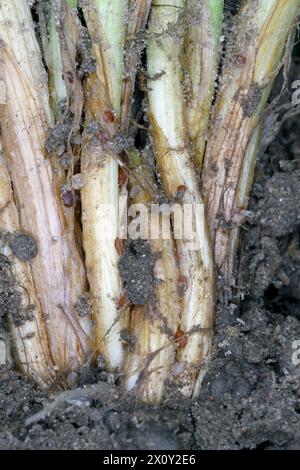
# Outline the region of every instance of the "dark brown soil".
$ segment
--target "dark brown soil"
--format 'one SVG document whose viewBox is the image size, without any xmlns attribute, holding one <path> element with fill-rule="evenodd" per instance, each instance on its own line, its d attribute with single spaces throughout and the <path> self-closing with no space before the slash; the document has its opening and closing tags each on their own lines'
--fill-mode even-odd
<svg viewBox="0 0 300 470">
<path fill-rule="evenodd" d="M 126 244 L 125 251 L 119 262 L 120 274 L 123 281 L 123 285 L 128 295 L 129 300 L 136 305 L 144 305 L 153 291 L 155 283 L 154 270 L 155 262 L 155 258 L 151 251 L 149 243 L 144 240 L 139 239 L 135 240 L 128 240 Z"/>
</svg>

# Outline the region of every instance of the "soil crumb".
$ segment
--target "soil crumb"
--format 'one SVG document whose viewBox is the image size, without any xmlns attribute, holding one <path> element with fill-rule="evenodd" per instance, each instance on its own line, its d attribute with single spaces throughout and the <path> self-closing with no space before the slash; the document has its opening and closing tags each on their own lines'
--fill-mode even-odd
<svg viewBox="0 0 300 470">
<path fill-rule="evenodd" d="M 27 234 L 19 232 L 21 233 L 14 233 L 10 238 L 9 242 L 9 246 L 12 252 L 16 257 L 22 261 L 29 261 L 37 255 L 38 251 L 36 240 L 31 236 Z"/>
<path fill-rule="evenodd" d="M 5 329 L 6 325 L 7 316 L 9 315 L 13 318 L 16 325 L 20 325 L 22 322 L 22 317 L 20 314 L 20 310 L 21 298 L 20 294 L 16 289 L 16 282 L 12 272 L 12 268 L 10 260 L 4 255 L 0 254 L 0 330 Z"/>
<path fill-rule="evenodd" d="M 126 243 L 124 255 L 121 258 L 119 263 L 121 276 L 123 283 L 128 295 L 129 300 L 134 304 L 139 305 L 143 305 L 147 302 L 155 284 L 154 271 L 154 267 L 156 259 L 152 253 L 149 244 L 146 240 L 138 239 L 136 240 L 130 240 Z"/>
</svg>

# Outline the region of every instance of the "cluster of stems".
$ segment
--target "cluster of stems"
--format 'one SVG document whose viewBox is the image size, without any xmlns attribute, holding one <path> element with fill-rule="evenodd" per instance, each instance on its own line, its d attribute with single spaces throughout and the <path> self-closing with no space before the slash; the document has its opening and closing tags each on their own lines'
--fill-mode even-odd
<svg viewBox="0 0 300 470">
<path fill-rule="evenodd" d="M 36 0 L 35 5 L 37 29 L 27 0 L 0 0 L 0 280 L 6 275 L 15 300 L 4 305 L 5 320 L 0 325 L 0 364 L 10 359 L 7 344 L 10 339 L 14 361 L 27 375 L 44 387 L 59 377 L 63 385 L 68 372 L 103 359 L 108 369 L 121 371 L 125 387 L 143 401 L 159 404 L 169 383 L 174 385 L 185 397 L 197 396 L 211 357 L 216 296 L 215 278 L 221 274 L 225 287 L 235 286 L 235 268 L 241 224 L 246 214 L 264 116 L 274 81 L 280 70 L 297 22 L 300 0 L 245 0 L 234 18 L 224 21 L 224 0 Z M 193 239 L 174 237 L 175 218 L 171 219 L 171 237 L 165 239 L 162 233 L 134 245 L 131 240 L 121 240 L 119 220 L 129 212 L 132 222 L 139 222 L 133 207 L 150 208 L 162 201 L 189 209 L 193 222 Z M 130 283 L 141 285 L 147 269 L 151 285 L 142 300 L 135 300 Z M 136 271 L 137 256 L 142 266 L 135 279 L 124 277 L 124 265 Z"/>
</svg>

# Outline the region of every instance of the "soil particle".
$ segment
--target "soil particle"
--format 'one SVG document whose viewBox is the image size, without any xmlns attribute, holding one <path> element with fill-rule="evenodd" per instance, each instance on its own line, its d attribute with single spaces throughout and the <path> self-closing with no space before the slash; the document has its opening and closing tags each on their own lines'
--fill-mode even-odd
<svg viewBox="0 0 300 470">
<path fill-rule="evenodd" d="M 227 10 L 231 12 L 232 14 L 236 14 L 238 11 L 240 7 L 243 0 L 225 0 L 224 5 L 225 10 Z"/>
<path fill-rule="evenodd" d="M 92 56 L 91 49 L 92 49 L 91 42 L 87 30 L 84 28 L 82 28 L 82 36 L 80 40 L 77 45 L 77 51 L 79 63 L 77 74 L 80 79 L 96 71 L 96 62 Z"/>
<path fill-rule="evenodd" d="M 4 327 L 6 320 L 7 315 L 9 314 L 13 317 L 17 326 L 22 321 L 22 317 L 19 314 L 19 309 L 21 301 L 21 296 L 17 291 L 15 287 L 15 280 L 13 276 L 11 268 L 11 264 L 8 258 L 0 254 L 0 329 Z"/>
<path fill-rule="evenodd" d="M 136 336 L 133 335 L 128 332 L 128 330 L 124 329 L 121 332 L 121 339 L 125 344 L 127 347 L 129 351 L 134 351 L 137 339 Z"/>
<path fill-rule="evenodd" d="M 92 310 L 88 295 L 86 293 L 79 298 L 77 303 L 75 305 L 75 309 L 77 313 L 80 317 L 85 317 L 91 315 Z"/>
<path fill-rule="evenodd" d="M 300 224 L 300 170 L 289 173 L 277 173 L 267 181 L 266 188 L 267 188 L 266 195 L 260 202 L 258 206 L 258 216 L 260 216 L 260 222 L 265 232 L 277 237 L 285 236 L 293 231 L 296 226 Z"/>
<path fill-rule="evenodd" d="M 50 132 L 45 144 L 45 148 L 48 153 L 56 152 L 60 147 L 63 150 L 58 153 L 62 154 L 65 149 L 68 139 L 72 131 L 73 117 L 69 111 L 63 120 L 57 123 L 53 129 Z"/>
<path fill-rule="evenodd" d="M 156 259 L 154 255 L 152 254 L 149 243 L 144 240 L 139 239 L 135 240 L 129 240 L 126 245 L 124 254 L 121 258 L 119 264 L 121 277 L 129 299 L 133 304 L 140 305 L 144 305 L 152 292 L 155 284 L 154 271 L 154 267 Z"/>
<path fill-rule="evenodd" d="M 251 256 L 249 256 L 249 276 L 251 280 L 251 293 L 256 298 L 260 298 L 268 287 L 273 279 L 280 265 L 281 259 L 280 254 L 276 240 L 269 237 L 264 237 L 257 241 L 252 240 L 255 244 L 255 253 L 251 252 Z"/>
<path fill-rule="evenodd" d="M 20 289 L 24 288 L 17 283 L 13 273 L 13 268 L 10 260 L 5 256 L 0 254 L 0 330 L 7 330 L 7 317 L 10 317 L 16 327 L 21 326 L 25 321 L 33 319 L 33 313 L 36 306 L 32 304 L 22 305 L 21 294 Z M 26 336 L 30 338 L 30 333 Z"/>
<path fill-rule="evenodd" d="M 27 234 L 19 232 L 21 233 L 14 233 L 10 238 L 9 243 L 9 247 L 14 255 L 22 261 L 29 261 L 37 256 L 38 250 L 36 240 L 31 236 Z"/>
<path fill-rule="evenodd" d="M 243 109 L 245 116 L 250 117 L 252 117 L 256 110 L 258 105 L 260 102 L 262 93 L 261 89 L 258 84 L 254 83 L 252 83 L 248 95 L 244 98 L 243 103 Z"/>
<path fill-rule="evenodd" d="M 67 170 L 71 166 L 72 160 L 71 156 L 67 153 L 63 153 L 59 158 L 59 162 L 63 169 Z"/>
</svg>

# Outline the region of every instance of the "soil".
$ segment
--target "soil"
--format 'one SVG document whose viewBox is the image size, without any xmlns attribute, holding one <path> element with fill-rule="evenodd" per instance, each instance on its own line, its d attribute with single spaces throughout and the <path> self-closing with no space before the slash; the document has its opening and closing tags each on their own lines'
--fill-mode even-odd
<svg viewBox="0 0 300 470">
<path fill-rule="evenodd" d="M 300 117 L 293 117 L 284 124 L 279 135 L 258 161 L 255 180 L 249 206 L 253 216 L 243 228 L 240 252 L 240 265 L 239 294 L 219 301 L 217 308 L 213 355 L 209 370 L 204 380 L 199 397 L 192 401 L 182 398 L 170 387 L 161 406 L 157 407 L 137 403 L 132 395 L 126 394 L 120 385 L 120 375 L 107 373 L 100 359 L 97 368 L 86 367 L 68 376 L 69 390 L 62 392 L 57 389 L 41 390 L 15 370 L 0 366 L 0 449 L 171 449 L 300 449 L 300 233 Z M 9 313 L 17 316 L 19 300 L 14 294 L 13 280 L 5 259 L 0 259 L 0 331 L 2 317 Z M 143 284 L 138 291 L 132 291 L 132 296 L 144 302 L 145 281 L 152 285 L 152 263 L 144 268 Z M 136 271 L 142 266 L 136 250 L 128 245 L 122 266 L 124 277 L 127 273 L 127 260 L 134 258 Z M 84 301 L 81 307 L 84 313 L 89 307 Z M 299 67 L 293 76 L 299 77 Z"/>
<path fill-rule="evenodd" d="M 125 249 L 125 251 L 119 262 L 120 274 L 129 299 L 133 304 L 140 305 L 146 304 L 155 284 L 154 270 L 155 262 L 156 261 L 154 255 L 152 255 L 149 243 L 144 240 L 139 239 L 135 240 L 128 240 Z"/>
</svg>

